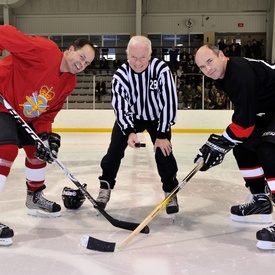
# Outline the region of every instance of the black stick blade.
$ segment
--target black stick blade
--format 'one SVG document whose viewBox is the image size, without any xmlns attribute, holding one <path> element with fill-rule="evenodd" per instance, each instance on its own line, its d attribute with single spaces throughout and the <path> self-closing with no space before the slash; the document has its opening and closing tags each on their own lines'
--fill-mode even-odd
<svg viewBox="0 0 275 275">
<path fill-rule="evenodd" d="M 129 222 L 115 219 L 114 218 L 111 222 L 113 226 L 124 229 L 131 231 L 133 231 L 140 225 L 138 224 L 133 222 Z M 150 231 L 149 226 L 146 225 L 140 232 L 145 234 L 149 234 Z"/>
<path fill-rule="evenodd" d="M 103 241 L 92 237 L 90 236 L 82 236 L 80 240 L 80 244 L 84 247 L 90 250 L 93 250 L 103 252 L 114 252 L 116 244 L 117 243 Z"/>
<path fill-rule="evenodd" d="M 116 219 L 111 216 L 102 208 L 98 206 L 94 207 L 110 222 L 113 226 L 123 229 L 131 231 L 134 231 L 139 225 L 138 223 L 125 221 L 117 219 Z M 146 225 L 141 231 L 141 233 L 148 234 L 150 233 L 150 229 L 149 226 Z M 95 204 L 97 203 L 96 201 Z"/>
</svg>

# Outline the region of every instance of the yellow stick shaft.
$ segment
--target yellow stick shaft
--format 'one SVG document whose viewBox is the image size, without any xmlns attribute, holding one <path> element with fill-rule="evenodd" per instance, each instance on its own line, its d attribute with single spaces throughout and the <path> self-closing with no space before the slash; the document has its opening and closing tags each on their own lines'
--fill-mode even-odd
<svg viewBox="0 0 275 275">
<path fill-rule="evenodd" d="M 116 250 L 123 247 L 129 243 L 135 236 L 139 234 L 142 229 L 147 225 L 158 215 L 161 210 L 165 208 L 168 203 L 176 194 L 179 190 L 181 190 L 184 185 L 197 173 L 203 165 L 203 160 L 201 160 L 193 170 L 183 179 L 181 184 L 175 188 L 174 189 L 169 195 L 168 197 L 167 197 L 152 210 L 151 212 L 139 225 L 125 240 L 120 243 L 116 244 L 115 250 Z"/>
</svg>

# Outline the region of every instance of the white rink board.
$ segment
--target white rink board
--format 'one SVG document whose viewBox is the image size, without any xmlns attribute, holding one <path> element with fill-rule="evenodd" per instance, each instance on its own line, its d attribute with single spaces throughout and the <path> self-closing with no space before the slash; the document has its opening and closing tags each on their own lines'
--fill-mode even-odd
<svg viewBox="0 0 275 275">
<path fill-rule="evenodd" d="M 53 125 L 54 128 L 77 129 L 89 129 L 93 128 L 100 129 L 112 128 L 113 124 L 115 120 L 115 116 L 113 110 L 61 110 L 57 116 Z M 233 112 L 232 110 L 179 110 L 178 112 L 176 125 L 173 126 L 173 129 L 223 129 L 230 123 Z"/>
</svg>

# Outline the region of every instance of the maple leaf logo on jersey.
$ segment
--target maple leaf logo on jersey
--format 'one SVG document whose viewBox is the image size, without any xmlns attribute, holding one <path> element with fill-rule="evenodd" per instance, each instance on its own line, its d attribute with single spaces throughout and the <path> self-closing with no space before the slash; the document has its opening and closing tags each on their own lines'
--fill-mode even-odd
<svg viewBox="0 0 275 275">
<path fill-rule="evenodd" d="M 53 88 L 54 87 L 49 88 L 49 87 L 45 85 L 46 86 L 42 86 L 38 94 L 37 93 L 33 93 L 31 97 L 27 96 L 26 97 L 26 102 L 19 106 L 23 106 L 23 112 L 26 117 L 31 118 L 36 117 L 40 115 L 45 112 L 46 112 L 46 108 L 48 107 L 47 103 L 54 98 L 55 94 L 52 90 Z"/>
</svg>

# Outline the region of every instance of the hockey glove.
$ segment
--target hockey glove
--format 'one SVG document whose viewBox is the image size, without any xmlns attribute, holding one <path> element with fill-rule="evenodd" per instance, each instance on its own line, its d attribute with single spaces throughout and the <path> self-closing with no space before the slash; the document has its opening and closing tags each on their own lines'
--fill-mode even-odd
<svg viewBox="0 0 275 275">
<path fill-rule="evenodd" d="M 222 162 L 224 158 L 225 154 L 235 147 L 235 144 L 230 141 L 224 137 L 219 135 L 211 134 L 209 138 L 205 144 L 200 148 L 200 154 L 197 155 L 194 161 L 196 163 L 198 162 L 200 158 L 204 158 L 204 164 L 200 171 L 205 171 L 212 167 L 222 163 Z"/>
<path fill-rule="evenodd" d="M 39 135 L 38 135 L 43 142 L 44 142 L 45 146 L 37 142 L 36 145 L 36 150 L 35 155 L 39 160 L 51 163 L 54 161 L 54 158 L 57 158 L 59 148 L 60 148 L 61 137 L 58 134 L 54 133 L 47 133 L 45 132 Z"/>
</svg>

